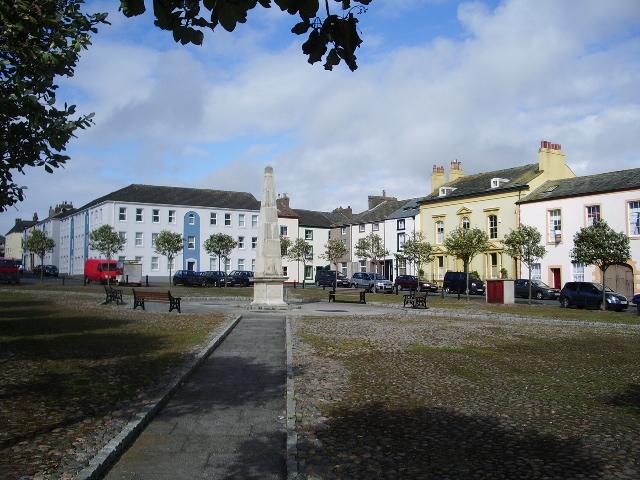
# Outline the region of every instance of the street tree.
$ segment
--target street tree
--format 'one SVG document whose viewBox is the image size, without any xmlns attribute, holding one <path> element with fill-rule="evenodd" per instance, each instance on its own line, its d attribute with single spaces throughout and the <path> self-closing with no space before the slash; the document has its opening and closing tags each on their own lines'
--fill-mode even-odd
<svg viewBox="0 0 640 480">
<path fill-rule="evenodd" d="M 55 242 L 52 238 L 48 237 L 46 233 L 40 230 L 35 229 L 26 238 L 24 242 L 24 249 L 37 255 L 40 259 L 40 281 L 42 281 L 44 269 L 44 258 L 47 252 L 51 252 L 55 247 Z"/>
<path fill-rule="evenodd" d="M 237 246 L 237 242 L 229 235 L 221 233 L 213 234 L 204 242 L 204 248 L 207 253 L 212 256 L 217 256 L 218 260 L 218 269 L 220 272 L 221 266 L 221 260 L 225 258 L 225 274 L 226 272 L 226 261 L 233 249 Z"/>
<path fill-rule="evenodd" d="M 325 58 L 324 69 L 331 70 L 343 60 L 351 71 L 357 70 L 355 50 L 361 45 L 362 41 L 358 33 L 356 15 L 364 12 L 372 0 L 335 0 L 331 2 L 334 12 L 330 10 L 330 1 L 324 0 L 324 13 L 318 0 L 196 0 L 189 1 L 178 0 L 153 1 L 153 7 L 155 19 L 154 24 L 161 29 L 172 32 L 174 40 L 184 45 L 189 44 L 202 45 L 204 38 L 204 32 L 208 30 L 213 31 L 219 25 L 228 32 L 232 32 L 239 23 L 245 23 L 249 12 L 259 4 L 265 8 L 269 8 L 274 4 L 287 14 L 299 16 L 300 21 L 293 26 L 291 32 L 298 35 L 309 34 L 302 46 L 303 53 L 308 56 L 308 62 L 312 64 Z M 145 0 L 121 0 L 121 9 L 125 16 L 131 17 L 143 14 L 146 10 Z"/>
<path fill-rule="evenodd" d="M 485 252 L 489 246 L 489 242 L 488 235 L 482 230 L 478 228 L 466 228 L 458 227 L 452 231 L 445 240 L 444 245 L 448 253 L 463 261 L 466 283 L 465 287 L 467 299 L 469 301 L 469 266 L 474 257 L 480 253 Z"/>
<path fill-rule="evenodd" d="M 281 256 L 283 257 L 287 257 L 289 249 L 292 245 L 292 241 L 289 237 L 284 235 L 280 235 L 280 240 Z"/>
<path fill-rule="evenodd" d="M 416 267 L 418 272 L 422 271 L 422 265 L 429 263 L 433 260 L 433 250 L 431 244 L 426 241 L 422 232 L 413 232 L 408 240 L 406 240 L 402 248 L 402 253 L 407 262 Z"/>
<path fill-rule="evenodd" d="M 98 24 L 106 23 L 107 13 L 85 14 L 80 10 L 83 0 L 13 0 L 0 3 L 0 212 L 24 199 L 25 187 L 19 185 L 13 175 L 24 172 L 29 167 L 43 167 L 49 173 L 66 163 L 70 157 L 64 154 L 65 148 L 78 129 L 84 129 L 91 125 L 93 114 L 76 115 L 76 105 L 69 105 L 57 98 L 56 94 L 60 77 L 72 77 L 81 52 L 91 44 L 91 34 L 96 33 Z"/>
<path fill-rule="evenodd" d="M 336 274 L 334 281 L 334 291 L 336 290 L 337 284 L 338 261 L 342 258 L 347 254 L 347 247 L 343 244 L 341 240 L 337 239 L 329 239 L 325 246 L 325 250 L 321 257 L 327 260 L 330 264 L 334 264 L 335 268 Z"/>
<path fill-rule="evenodd" d="M 378 265 L 382 259 L 383 259 L 390 253 L 384 247 L 384 243 L 382 239 L 378 234 L 371 233 L 365 237 L 359 239 L 355 246 L 354 250 L 356 257 L 365 260 L 370 260 L 374 265 L 376 273 L 378 272 Z"/>
<path fill-rule="evenodd" d="M 303 239 L 303 238 L 298 237 L 288 249 L 286 257 L 292 261 L 297 262 L 298 266 L 298 278 L 300 278 L 300 271 L 299 269 L 301 261 L 303 265 L 303 272 L 306 272 L 306 264 L 312 252 L 312 246 Z M 303 288 L 305 288 L 305 276 L 303 273 Z"/>
<path fill-rule="evenodd" d="M 107 259 L 107 269 L 110 273 L 111 260 L 114 254 L 115 254 L 123 249 L 126 241 L 115 231 L 111 225 L 105 224 L 91 231 L 89 239 L 89 244 L 90 248 L 97 251 Z M 109 286 L 110 280 L 110 274 L 107 278 L 107 283 Z"/>
<path fill-rule="evenodd" d="M 547 250 L 541 242 L 542 236 L 540 232 L 533 226 L 521 225 L 516 229 L 509 232 L 504 239 L 505 252 L 514 259 L 518 259 L 527 266 L 528 272 L 529 287 L 528 294 L 528 303 L 531 304 L 532 292 L 531 277 L 533 264 L 545 256 Z"/>
<path fill-rule="evenodd" d="M 597 266 L 600 269 L 602 277 L 602 298 L 601 309 L 606 309 L 606 294 L 605 275 L 606 271 L 611 265 L 622 264 L 626 263 L 631 256 L 629 237 L 623 232 L 615 232 L 604 220 L 600 220 L 589 226 L 583 228 L 574 235 L 574 247 L 571 252 L 571 257 L 574 262 Z"/>
<path fill-rule="evenodd" d="M 167 260 L 169 268 L 169 282 L 171 285 L 172 277 L 172 269 L 174 260 L 178 253 L 183 250 L 183 237 L 178 233 L 167 230 L 162 230 L 158 235 L 155 242 L 155 252 L 163 256 L 167 257 Z"/>
</svg>

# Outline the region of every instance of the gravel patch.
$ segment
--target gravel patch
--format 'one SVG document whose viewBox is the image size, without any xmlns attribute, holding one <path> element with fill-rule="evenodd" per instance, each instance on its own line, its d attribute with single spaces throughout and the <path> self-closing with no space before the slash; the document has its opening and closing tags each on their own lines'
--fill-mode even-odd
<svg viewBox="0 0 640 480">
<path fill-rule="evenodd" d="M 559 478 L 640 479 L 640 358 L 631 349 L 640 344 L 638 326 L 480 314 L 430 309 L 426 312 L 360 316 L 292 318 L 292 324 L 297 403 L 298 467 L 302 478 Z M 620 372 L 606 361 L 607 354 L 619 364 Z"/>
</svg>

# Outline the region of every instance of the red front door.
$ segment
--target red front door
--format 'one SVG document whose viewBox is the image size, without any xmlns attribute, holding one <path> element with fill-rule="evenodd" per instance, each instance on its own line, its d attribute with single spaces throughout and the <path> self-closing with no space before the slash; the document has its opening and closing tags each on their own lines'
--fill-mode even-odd
<svg viewBox="0 0 640 480">
<path fill-rule="evenodd" d="M 562 288 L 561 279 L 561 273 L 559 268 L 552 268 L 551 270 L 553 277 L 553 288 L 560 289 Z"/>
</svg>

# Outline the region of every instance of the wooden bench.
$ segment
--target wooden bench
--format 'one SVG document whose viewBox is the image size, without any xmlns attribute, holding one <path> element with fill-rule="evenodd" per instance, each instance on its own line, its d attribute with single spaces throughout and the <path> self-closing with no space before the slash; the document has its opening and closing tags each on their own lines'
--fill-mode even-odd
<svg viewBox="0 0 640 480">
<path fill-rule="evenodd" d="M 427 303 L 427 299 L 428 293 L 425 289 L 425 291 L 416 292 L 415 290 L 411 290 L 409 294 L 405 294 L 403 300 L 403 308 L 410 304 L 414 308 L 421 307 L 428 308 Z"/>
<path fill-rule="evenodd" d="M 135 309 L 140 305 L 144 311 L 145 309 L 145 301 L 152 302 L 169 303 L 169 312 L 176 308 L 180 314 L 181 312 L 180 305 L 181 297 L 175 297 L 171 295 L 170 291 L 164 292 L 158 292 L 146 291 L 140 292 L 132 288 L 134 297 L 134 304 L 133 308 Z"/>
<path fill-rule="evenodd" d="M 106 298 L 105 303 L 109 303 L 115 301 L 117 305 L 124 304 L 122 293 L 123 294 L 122 289 L 116 289 L 106 285 L 104 286 Z"/>
<path fill-rule="evenodd" d="M 342 295 L 347 296 L 359 296 L 359 303 L 366 304 L 366 290 L 362 289 L 354 288 L 350 288 L 348 289 L 343 289 L 336 291 L 332 289 L 329 293 L 329 304 L 332 300 L 335 304 L 336 300 L 336 294 L 342 296 Z"/>
</svg>

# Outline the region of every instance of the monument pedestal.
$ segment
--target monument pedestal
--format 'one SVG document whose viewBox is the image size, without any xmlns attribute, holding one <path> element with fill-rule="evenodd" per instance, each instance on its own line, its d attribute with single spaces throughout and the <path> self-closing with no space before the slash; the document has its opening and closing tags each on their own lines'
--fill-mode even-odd
<svg viewBox="0 0 640 480">
<path fill-rule="evenodd" d="M 283 283 L 287 277 L 281 276 L 263 276 L 254 278 L 254 299 L 250 306 L 251 309 L 288 309 L 288 304 L 283 301 Z"/>
</svg>

